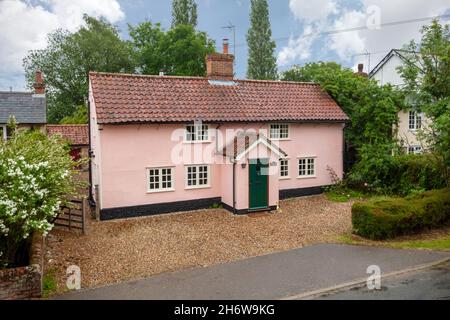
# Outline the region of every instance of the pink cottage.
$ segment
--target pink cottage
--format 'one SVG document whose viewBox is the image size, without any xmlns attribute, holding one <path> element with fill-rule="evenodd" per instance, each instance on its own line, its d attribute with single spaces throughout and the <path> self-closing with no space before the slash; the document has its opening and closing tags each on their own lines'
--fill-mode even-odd
<svg viewBox="0 0 450 320">
<path fill-rule="evenodd" d="M 99 208 L 101 219 L 123 218 L 205 208 L 217 204 L 236 214 L 277 209 L 280 199 L 321 193 L 322 187 L 333 184 L 328 169 L 334 170 L 338 176 L 343 176 L 343 127 L 348 118 L 335 101 L 316 84 L 274 81 L 233 80 L 233 57 L 224 45 L 224 52 L 207 56 L 207 77 L 147 76 L 90 72 L 89 80 L 91 179 L 91 195 Z"/>
</svg>

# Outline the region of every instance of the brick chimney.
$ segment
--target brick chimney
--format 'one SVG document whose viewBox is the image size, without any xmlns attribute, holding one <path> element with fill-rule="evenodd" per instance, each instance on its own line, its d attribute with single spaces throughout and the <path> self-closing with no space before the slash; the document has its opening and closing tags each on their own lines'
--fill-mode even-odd
<svg viewBox="0 0 450 320">
<path fill-rule="evenodd" d="M 368 74 L 363 71 L 364 69 L 364 64 L 360 63 L 359 65 L 358 63 L 358 71 L 354 74 L 356 75 L 367 78 L 368 76 Z"/>
<path fill-rule="evenodd" d="M 38 70 L 37 70 L 35 74 L 35 82 L 33 86 L 35 90 L 35 94 L 45 94 L 45 86 L 44 81 L 42 77 L 42 72 Z"/>
<path fill-rule="evenodd" d="M 233 80 L 234 74 L 233 66 L 234 58 L 233 54 L 229 54 L 229 46 L 228 39 L 223 39 L 223 53 L 216 53 L 210 54 L 206 57 L 207 77 L 212 80 L 222 80 L 229 81 Z"/>
<path fill-rule="evenodd" d="M 361 73 L 362 73 L 364 68 L 364 64 L 360 63 L 359 65 L 358 63 L 358 72 Z"/>
</svg>

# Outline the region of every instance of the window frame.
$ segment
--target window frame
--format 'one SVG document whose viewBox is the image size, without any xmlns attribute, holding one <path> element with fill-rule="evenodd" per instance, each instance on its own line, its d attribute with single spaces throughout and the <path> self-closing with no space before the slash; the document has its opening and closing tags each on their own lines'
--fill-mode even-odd
<svg viewBox="0 0 450 320">
<path fill-rule="evenodd" d="M 175 191 L 175 167 L 173 166 L 159 166 L 155 167 L 148 167 L 146 168 L 147 176 L 147 193 L 154 193 L 171 192 Z M 150 175 L 151 170 L 159 170 L 158 177 L 158 182 L 161 186 L 157 189 L 151 189 L 150 186 L 151 182 L 150 181 L 151 173 Z M 170 175 L 171 179 L 170 181 L 165 181 L 171 183 L 171 187 L 169 188 L 162 188 L 163 178 L 162 180 L 163 175 L 162 171 L 164 170 L 162 169 L 168 169 L 172 170 Z"/>
<path fill-rule="evenodd" d="M 422 146 L 418 145 L 411 145 L 413 146 L 408 146 L 407 149 L 407 154 L 422 154 L 423 152 Z M 413 149 L 412 151 L 409 149 Z"/>
<path fill-rule="evenodd" d="M 210 188 L 211 186 L 211 166 L 208 164 L 188 164 L 190 165 L 185 165 L 185 189 L 189 190 L 196 189 L 201 189 Z M 197 183 L 194 185 L 189 185 L 189 181 L 194 179 L 189 179 L 189 168 L 196 168 L 195 173 L 195 180 L 193 180 Z M 207 183 L 205 184 L 201 184 L 199 183 L 201 179 L 205 179 L 204 177 L 200 178 L 200 172 L 199 168 L 200 168 L 205 166 L 206 170 L 206 179 Z"/>
<path fill-rule="evenodd" d="M 279 177 L 280 180 L 285 180 L 290 179 L 290 159 L 288 158 L 281 158 L 279 161 L 280 168 Z M 286 163 L 285 168 L 286 166 L 286 174 L 285 176 L 281 175 L 283 174 L 283 166 L 282 161 L 285 161 Z"/>
<path fill-rule="evenodd" d="M 317 157 L 315 156 L 302 156 L 297 158 L 297 178 L 300 179 L 305 179 L 316 178 L 317 176 Z M 301 175 L 300 171 L 300 161 L 303 161 L 301 160 L 305 160 L 305 175 Z M 312 160 L 313 169 L 313 173 L 308 175 L 308 171 L 311 169 L 309 167 L 308 169 L 309 161 Z"/>
<path fill-rule="evenodd" d="M 422 124 L 423 116 L 421 112 L 413 111 L 409 111 L 408 118 L 408 127 L 410 131 L 416 131 L 421 129 L 422 128 Z"/>
<path fill-rule="evenodd" d="M 184 128 L 185 132 L 184 133 L 184 142 L 187 143 L 206 143 L 211 142 L 210 138 L 209 125 L 207 124 L 201 123 L 197 123 L 191 124 L 193 123 L 189 124 L 186 124 Z M 194 132 L 189 132 L 188 128 L 192 128 Z M 192 140 L 188 139 L 188 135 L 189 137 L 190 135 Z M 199 137 L 203 137 L 200 140 Z"/>
<path fill-rule="evenodd" d="M 290 140 L 290 125 L 286 123 L 273 123 L 269 125 L 269 138 L 270 140 L 279 141 Z M 285 130 L 286 137 L 282 137 L 282 127 L 286 127 L 286 132 Z M 278 130 L 278 137 L 274 137 L 273 134 L 273 133 L 277 131 L 274 130 Z M 278 129 L 274 129 L 272 128 L 276 126 L 278 126 Z"/>
</svg>

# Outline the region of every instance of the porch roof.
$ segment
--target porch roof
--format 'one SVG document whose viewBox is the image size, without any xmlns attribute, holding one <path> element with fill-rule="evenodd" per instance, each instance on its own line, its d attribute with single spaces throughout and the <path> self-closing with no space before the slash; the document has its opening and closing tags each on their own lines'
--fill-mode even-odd
<svg viewBox="0 0 450 320">
<path fill-rule="evenodd" d="M 286 157 L 287 153 L 283 151 L 280 147 L 275 144 L 263 134 L 254 132 L 239 132 L 234 138 L 234 139 L 223 148 L 220 153 L 224 156 L 230 157 L 234 159 L 240 160 L 249 152 L 260 144 L 264 144 L 266 147 L 274 152 L 280 157 Z"/>
</svg>

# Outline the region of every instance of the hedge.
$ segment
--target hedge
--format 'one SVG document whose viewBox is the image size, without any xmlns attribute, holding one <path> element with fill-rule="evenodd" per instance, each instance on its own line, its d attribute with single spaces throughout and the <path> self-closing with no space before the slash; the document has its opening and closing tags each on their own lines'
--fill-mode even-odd
<svg viewBox="0 0 450 320">
<path fill-rule="evenodd" d="M 426 153 L 424 154 L 414 154 L 390 156 L 375 155 L 359 162 L 353 169 L 351 174 L 347 177 L 346 182 L 349 187 L 374 193 L 381 194 L 393 194 L 401 196 L 405 196 L 415 191 L 422 191 L 445 188 L 448 184 L 443 174 L 443 159 L 435 154 Z"/>
<path fill-rule="evenodd" d="M 444 222 L 450 218 L 450 188 L 445 189 L 424 192 L 409 198 L 385 197 L 379 198 L 375 198 L 366 202 L 356 202 L 352 208 L 352 221 L 354 233 L 361 236 L 371 239 L 376 240 L 391 238 L 404 234 L 416 232 L 428 228 L 441 226 Z"/>
</svg>

